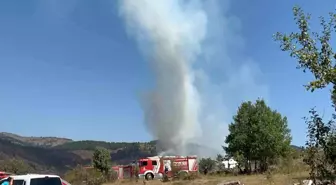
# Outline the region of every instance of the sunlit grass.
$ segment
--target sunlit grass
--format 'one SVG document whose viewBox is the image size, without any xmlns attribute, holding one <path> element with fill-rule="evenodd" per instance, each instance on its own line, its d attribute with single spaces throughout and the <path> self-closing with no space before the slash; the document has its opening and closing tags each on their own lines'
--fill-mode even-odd
<svg viewBox="0 0 336 185">
<path fill-rule="evenodd" d="M 148 181 L 140 180 L 137 182 L 125 179 L 124 180 L 120 180 L 115 183 L 109 184 L 112 185 L 120 184 L 127 185 L 141 184 L 152 185 L 164 185 L 162 184 L 169 185 L 216 185 L 219 183 L 224 182 L 235 181 L 239 181 L 245 185 L 271 185 L 269 184 L 278 185 L 287 185 L 297 183 L 308 177 L 308 172 L 299 172 L 301 173 L 285 174 L 281 174 L 267 175 L 269 176 L 263 175 L 250 175 L 228 176 L 222 176 L 218 175 L 206 176 L 201 176 L 194 180 L 190 180 L 163 182 L 159 180 Z"/>
</svg>

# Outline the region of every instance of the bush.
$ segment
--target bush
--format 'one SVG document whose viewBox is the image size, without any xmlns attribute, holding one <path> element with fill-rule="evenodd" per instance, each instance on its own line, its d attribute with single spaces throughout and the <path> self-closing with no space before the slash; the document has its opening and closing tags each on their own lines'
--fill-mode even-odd
<svg viewBox="0 0 336 185">
<path fill-rule="evenodd" d="M 4 171 L 16 174 L 17 175 L 21 175 L 26 174 L 33 171 L 33 168 L 27 163 L 26 163 L 22 160 L 17 159 L 13 158 L 13 159 L 2 161 L 0 163 L 0 171 Z"/>
<path fill-rule="evenodd" d="M 80 166 L 79 166 L 74 169 L 66 173 L 64 179 L 73 185 L 100 185 L 110 180 L 115 179 L 115 175 L 112 173 L 106 175 L 103 173 L 95 169 L 86 169 Z"/>
<path fill-rule="evenodd" d="M 88 185 L 100 185 L 104 183 L 108 180 L 106 175 L 99 171 L 95 169 L 89 169 L 91 170 L 87 170 L 86 183 Z"/>
<path fill-rule="evenodd" d="M 116 171 L 112 170 L 111 169 L 108 173 L 107 178 L 106 176 L 106 181 L 109 182 L 116 182 L 114 181 L 118 180 L 118 175 Z"/>
<path fill-rule="evenodd" d="M 64 179 L 70 183 L 74 185 L 78 185 L 82 183 L 84 181 L 86 174 L 86 173 L 85 169 L 80 166 L 77 166 L 76 168 L 69 171 L 64 175 Z"/>
<path fill-rule="evenodd" d="M 294 173 L 300 172 L 304 172 L 309 171 L 309 167 L 308 165 L 304 163 L 303 159 L 301 158 L 296 159 L 287 157 L 288 158 L 284 158 L 280 159 L 278 166 L 278 168 L 277 172 L 280 173 L 286 174 L 288 175 Z"/>
<path fill-rule="evenodd" d="M 134 167 L 132 169 L 133 173 L 131 179 L 135 179 L 136 182 L 138 182 L 139 178 L 138 174 L 139 176 L 139 167 L 140 166 L 136 165 L 131 166 Z"/>
<path fill-rule="evenodd" d="M 183 180 L 194 180 L 200 178 L 198 174 L 199 173 L 180 173 L 179 176 L 180 179 Z"/>
<path fill-rule="evenodd" d="M 162 182 L 168 182 L 169 180 L 168 176 L 165 174 L 164 173 L 162 180 Z"/>
<path fill-rule="evenodd" d="M 216 161 L 215 161 L 210 158 L 202 158 L 199 162 L 199 168 L 200 172 L 205 174 L 206 175 L 208 173 L 213 171 L 216 165 Z"/>
<path fill-rule="evenodd" d="M 98 147 L 94 152 L 92 159 L 93 165 L 93 167 L 101 172 L 106 173 L 108 173 L 110 169 L 111 165 L 111 158 L 109 150 L 108 150 L 104 148 Z"/>
<path fill-rule="evenodd" d="M 181 180 L 187 180 L 189 175 L 187 172 L 183 171 L 178 171 L 180 172 L 177 172 L 174 178 L 174 179 Z"/>
</svg>

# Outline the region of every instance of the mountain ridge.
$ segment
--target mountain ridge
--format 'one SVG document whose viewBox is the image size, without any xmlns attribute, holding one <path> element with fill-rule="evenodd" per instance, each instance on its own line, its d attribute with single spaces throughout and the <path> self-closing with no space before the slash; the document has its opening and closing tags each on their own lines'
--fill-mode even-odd
<svg viewBox="0 0 336 185">
<path fill-rule="evenodd" d="M 63 173 L 68 170 L 78 165 L 87 165 L 91 164 L 91 158 L 96 147 L 102 147 L 106 148 L 110 151 L 113 164 L 127 164 L 138 158 L 156 155 L 156 142 L 116 142 L 94 141 L 89 140 L 77 141 L 68 138 L 50 137 L 20 136 L 22 135 L 5 132 L 0 132 L 0 161 L 16 158 L 24 161 L 30 165 L 35 167 L 37 171 L 43 172 L 52 169 L 53 172 L 59 172 Z"/>
<path fill-rule="evenodd" d="M 17 158 L 22 160 L 35 167 L 37 171 L 43 172 L 52 169 L 53 172 L 63 173 L 68 170 L 78 165 L 90 165 L 93 153 L 96 147 L 104 147 L 110 151 L 112 163 L 117 164 L 127 164 L 139 158 L 158 155 L 157 148 L 157 141 L 141 142 L 111 142 L 87 140 L 76 141 L 71 139 L 58 137 L 46 137 L 24 136 L 6 132 L 0 132 L 0 161 L 12 158 Z M 191 144 L 189 147 L 191 151 L 204 150 L 208 150 L 209 153 L 215 153 L 218 151 L 196 144 Z M 300 147 L 293 145 L 292 147 L 298 150 Z"/>
<path fill-rule="evenodd" d="M 28 136 L 24 136 L 11 133 L 7 132 L 0 132 L 0 138 L 4 139 L 13 140 L 11 141 L 15 140 L 25 144 L 29 144 L 34 146 L 51 147 L 64 144 L 68 142 L 72 142 L 73 140 L 71 139 L 59 137 L 44 137 Z"/>
</svg>

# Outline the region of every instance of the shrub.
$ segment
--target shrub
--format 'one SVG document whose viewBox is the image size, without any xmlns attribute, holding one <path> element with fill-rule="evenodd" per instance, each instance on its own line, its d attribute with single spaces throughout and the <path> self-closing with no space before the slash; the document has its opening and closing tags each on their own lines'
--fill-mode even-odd
<svg viewBox="0 0 336 185">
<path fill-rule="evenodd" d="M 5 171 L 16 174 L 16 175 L 20 175 L 30 173 L 28 172 L 33 172 L 34 169 L 27 163 L 22 160 L 17 159 L 13 158 L 13 159 L 2 161 L 0 163 L 0 171 Z"/>
<path fill-rule="evenodd" d="M 182 180 L 194 180 L 200 178 L 198 174 L 199 173 L 179 173 L 179 179 Z"/>
<path fill-rule="evenodd" d="M 210 158 L 202 158 L 201 160 L 200 158 L 199 164 L 199 168 L 200 172 L 204 173 L 206 175 L 208 173 L 213 171 L 216 165 L 216 161 L 215 161 Z"/>
<path fill-rule="evenodd" d="M 106 175 L 99 171 L 95 169 L 89 169 L 88 171 L 87 169 L 86 184 L 89 185 L 100 185 L 104 183 L 108 180 Z"/>
<path fill-rule="evenodd" d="M 133 170 L 132 175 L 132 179 L 135 179 L 136 182 L 138 182 L 139 178 L 138 174 L 139 176 L 139 166 L 137 165 L 133 165 L 132 168 L 132 172 Z"/>
<path fill-rule="evenodd" d="M 115 170 L 111 169 L 108 173 L 106 177 L 106 181 L 109 182 L 116 182 L 114 181 L 118 180 L 118 174 Z"/>
<path fill-rule="evenodd" d="M 64 179 L 73 185 L 100 185 L 110 180 L 110 177 L 99 171 L 95 169 L 86 169 L 81 166 L 77 166 L 76 168 L 66 173 Z"/>
<path fill-rule="evenodd" d="M 98 147 L 94 152 L 92 159 L 93 167 L 101 172 L 106 173 L 108 173 L 110 169 L 111 165 L 111 159 L 109 150 L 108 150 L 104 148 Z"/>
</svg>

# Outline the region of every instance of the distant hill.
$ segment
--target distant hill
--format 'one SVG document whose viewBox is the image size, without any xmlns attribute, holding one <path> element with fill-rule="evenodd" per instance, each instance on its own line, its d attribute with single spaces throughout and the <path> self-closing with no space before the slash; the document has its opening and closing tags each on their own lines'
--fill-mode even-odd
<svg viewBox="0 0 336 185">
<path fill-rule="evenodd" d="M 108 149 L 111 153 L 112 162 L 116 164 L 127 164 L 139 158 L 157 155 L 156 146 L 158 141 L 144 142 L 116 142 L 94 141 L 87 140 L 79 141 L 75 141 L 66 138 L 50 137 L 32 137 L 20 136 L 15 134 L 2 132 L 0 135 L 0 160 L 6 160 L 14 157 L 25 161 L 35 167 L 39 171 L 50 171 L 62 173 L 69 169 L 74 167 L 79 164 L 84 165 L 90 165 L 92 154 L 96 147 L 103 147 Z M 200 146 L 196 144 L 193 144 L 188 146 L 190 150 L 205 150 L 209 153 L 216 153 L 216 151 L 205 146 Z M 292 146 L 293 148 L 300 149 L 300 147 Z"/>
<path fill-rule="evenodd" d="M 15 134 L 2 132 L 0 135 L 0 160 L 6 160 L 14 157 L 20 159 L 21 159 L 34 166 L 40 171 L 44 171 L 52 169 L 52 171 L 59 172 L 64 172 L 69 169 L 74 167 L 79 164 L 84 165 L 89 165 L 91 162 L 92 154 L 96 147 L 103 147 L 110 150 L 112 162 L 116 164 L 127 164 L 138 158 L 143 157 L 156 155 L 156 142 L 148 142 L 144 143 L 136 142 L 131 143 L 121 142 L 88 141 L 75 141 L 66 138 L 48 137 L 32 137 L 20 136 Z"/>
<path fill-rule="evenodd" d="M 304 147 L 294 146 L 296 145 L 291 145 L 292 148 L 298 151 L 303 151 L 304 149 Z"/>
<path fill-rule="evenodd" d="M 4 139 L 0 138 L 0 160 L 4 160 L 12 158 L 22 159 L 30 164 L 40 171 L 45 171 L 49 170 L 54 171 L 58 171 L 62 172 L 65 171 L 71 167 L 75 166 L 78 164 L 83 164 L 88 162 L 77 155 L 69 151 L 64 151 L 55 149 L 36 146 L 31 146 L 30 143 L 26 145 L 23 142 L 19 143 L 12 140 L 8 140 L 8 138 Z"/>
<path fill-rule="evenodd" d="M 28 137 L 20 136 L 15 134 L 4 132 L 0 132 L 0 137 L 1 139 L 5 139 L 17 144 L 24 145 L 38 146 L 45 147 L 51 147 L 64 144 L 70 142 L 74 141 L 73 140 L 65 138 L 51 137 Z"/>
</svg>

